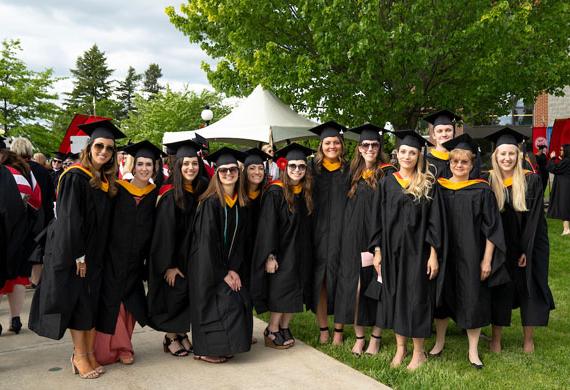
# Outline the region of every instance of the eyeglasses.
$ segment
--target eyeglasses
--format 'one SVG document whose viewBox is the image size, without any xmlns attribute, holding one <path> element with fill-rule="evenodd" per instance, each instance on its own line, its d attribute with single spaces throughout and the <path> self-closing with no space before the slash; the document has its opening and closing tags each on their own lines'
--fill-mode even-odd
<svg viewBox="0 0 570 390">
<path fill-rule="evenodd" d="M 288 168 L 292 171 L 298 170 L 301 172 L 302 172 L 306 171 L 307 165 L 305 164 L 298 164 L 300 165 L 294 164 L 287 164 Z"/>
<path fill-rule="evenodd" d="M 114 152 L 115 148 L 114 146 L 102 144 L 103 143 L 95 143 L 93 146 L 96 152 L 100 152 L 104 150 L 107 152 L 112 153 Z"/>
<path fill-rule="evenodd" d="M 218 172 L 223 175 L 227 175 L 229 174 L 233 175 L 237 174 L 239 170 L 238 167 L 237 167 L 233 166 L 235 167 L 223 168 L 218 168 Z"/>
<path fill-rule="evenodd" d="M 61 164 L 63 161 L 55 159 L 52 160 L 53 163 L 57 163 Z"/>
<path fill-rule="evenodd" d="M 371 150 L 375 150 L 379 149 L 380 145 L 378 142 L 364 142 L 360 144 L 360 147 L 367 150 L 371 148 L 373 149 Z"/>
</svg>

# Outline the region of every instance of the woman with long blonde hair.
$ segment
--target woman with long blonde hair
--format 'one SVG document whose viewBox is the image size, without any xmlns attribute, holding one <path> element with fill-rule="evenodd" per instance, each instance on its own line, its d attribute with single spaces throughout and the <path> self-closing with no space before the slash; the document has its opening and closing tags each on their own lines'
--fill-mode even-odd
<svg viewBox="0 0 570 390">
<path fill-rule="evenodd" d="M 56 219 L 48 229 L 43 272 L 41 282 L 35 292 L 31 309 L 29 327 L 39 335 L 55 339 L 62 339 L 66 329 L 70 329 L 74 347 L 71 364 L 74 373 L 85 379 L 93 379 L 99 377 L 105 371 L 94 356 L 95 327 L 97 319 L 100 290 L 109 225 L 111 220 L 111 198 L 117 194 L 117 188 L 115 183 L 117 169 L 115 139 L 124 138 L 124 134 L 109 121 L 104 120 L 78 126 L 91 137 L 81 155 L 80 163 L 72 165 L 60 177 L 57 193 Z"/>
<path fill-rule="evenodd" d="M 439 212 L 438 206 L 432 202 L 435 178 L 429 170 L 421 152 L 427 145 L 427 141 L 420 135 L 412 131 L 397 131 L 395 135 L 399 138 L 398 155 L 399 170 L 381 179 L 377 192 L 374 198 L 373 227 L 369 249 L 374 254 L 373 263 L 382 283 L 374 280 L 369 287 L 369 295 L 374 291 L 378 300 L 376 322 L 378 328 L 394 329 L 397 347 L 390 367 L 397 367 L 402 364 L 407 354 L 407 338 L 413 338 L 413 356 L 407 368 L 413 371 L 425 363 L 424 340 L 430 336 L 435 304 L 435 279 L 438 275 L 439 265 L 437 251 L 440 245 Z"/>
<path fill-rule="evenodd" d="M 526 138 L 521 134 L 507 127 L 500 130 L 486 137 L 496 145 L 491 157 L 492 169 L 489 173 L 489 181 L 501 212 L 506 244 L 506 265 L 511 281 L 506 284 L 492 289 L 492 338 L 489 349 L 494 352 L 501 352 L 501 343 L 502 327 L 511 325 L 512 308 L 520 307 L 521 320 L 523 328 L 523 349 L 527 354 L 534 351 L 533 332 L 534 326 L 547 326 L 550 310 L 554 309 L 554 302 L 548 283 L 549 253 L 549 243 L 544 208 L 541 176 L 523 169 L 524 156 L 518 145 Z"/>
</svg>

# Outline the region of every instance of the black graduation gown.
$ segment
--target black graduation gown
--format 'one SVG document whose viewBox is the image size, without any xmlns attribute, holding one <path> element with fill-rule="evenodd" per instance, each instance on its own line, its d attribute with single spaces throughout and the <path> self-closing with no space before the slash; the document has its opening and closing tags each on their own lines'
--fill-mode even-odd
<svg viewBox="0 0 570 390">
<path fill-rule="evenodd" d="M 62 338 L 66 329 L 88 330 L 94 328 L 96 324 L 101 281 L 111 213 L 111 200 L 107 192 L 100 189 L 93 189 L 89 183 L 90 174 L 76 165 L 67 169 L 60 179 L 56 209 L 57 217 L 48 228 L 42 277 L 33 297 L 30 313 L 29 328 L 41 336 L 57 339 Z M 86 278 L 82 278 L 76 275 L 76 259 L 84 255 L 87 266 Z"/>
<path fill-rule="evenodd" d="M 224 356 L 249 351 L 251 346 L 253 322 L 251 299 L 245 286 L 238 292 L 233 292 L 223 279 L 231 269 L 239 273 L 244 254 L 244 235 L 247 231 L 247 212 L 236 203 L 233 207 L 221 206 L 217 196 L 211 196 L 200 203 L 196 213 L 191 249 L 189 255 L 189 269 L 192 322 L 192 341 L 195 355 L 204 356 Z"/>
<path fill-rule="evenodd" d="M 523 326 L 547 326 L 550 310 L 554 309 L 554 301 L 548 283 L 549 255 L 549 244 L 547 227 L 544 211 L 542 183 L 540 176 L 529 172 L 526 176 L 527 185 L 526 202 L 528 212 L 516 212 L 512 205 L 512 187 L 508 186 L 506 190 L 508 196 L 501 214 L 507 248 L 506 255 L 506 267 L 512 280 L 508 284 L 492 288 L 492 294 L 493 313 L 492 324 L 502 326 L 510 326 L 512 309 L 521 307 L 521 318 Z M 518 267 L 518 259 L 524 253 L 527 258 L 527 266 L 523 268 Z"/>
<path fill-rule="evenodd" d="M 147 307 L 145 291 L 143 280 L 147 279 L 147 268 L 145 263 L 148 259 L 154 226 L 155 212 L 155 207 L 158 191 L 155 185 L 151 184 L 144 189 L 140 189 L 129 183 L 118 180 L 118 192 L 113 203 L 113 209 L 109 243 L 107 250 L 107 260 L 104 269 L 100 306 L 97 325 L 98 331 L 110 334 L 114 334 L 120 306 L 123 302 L 127 311 L 133 315 L 136 320 L 141 326 L 145 326 L 147 322 Z M 140 197 L 138 206 L 135 197 Z"/>
<path fill-rule="evenodd" d="M 437 253 L 443 260 L 440 266 L 441 279 L 438 278 L 438 284 L 442 282 L 441 291 L 441 303 L 435 314 L 436 318 L 452 317 L 460 328 L 473 329 L 489 325 L 491 321 L 491 288 L 510 281 L 504 265 L 506 248 L 501 220 L 495 197 L 488 183 L 480 179 L 444 186 L 445 180 L 441 178 L 438 181 L 436 195 L 442 197 L 442 254 Z M 480 264 L 483 258 L 487 239 L 495 244 L 491 274 L 487 280 L 480 282 Z"/>
<path fill-rule="evenodd" d="M 246 286 L 250 291 L 251 268 L 255 243 L 255 238 L 257 233 L 258 223 L 260 215 L 261 205 L 261 193 L 254 199 L 250 198 L 247 207 L 247 231 L 244 237 L 244 257 L 239 272 L 240 277 L 242 284 Z"/>
<path fill-rule="evenodd" d="M 380 286 L 376 319 L 376 327 L 394 329 L 395 333 L 406 337 L 425 338 L 430 336 L 436 300 L 436 280 L 430 281 L 426 271 L 432 245 L 439 252 L 441 248 L 441 202 L 437 196 L 437 187 L 433 186 L 430 196 L 433 200 L 424 198 L 418 202 L 403 191 L 405 184 L 401 184 L 396 172 L 387 176 L 380 181 L 374 200 L 373 230 L 369 248 L 370 252 L 374 252 L 374 248 L 380 246 L 382 255 L 382 263 L 381 267 L 382 279 Z M 371 284 L 379 284 L 375 279 Z"/>
<path fill-rule="evenodd" d="M 377 301 L 368 297 L 364 294 L 367 287 L 376 276 L 373 266 L 362 267 L 361 252 L 368 252 L 369 242 L 373 221 L 372 209 L 375 191 L 362 177 L 358 182 L 356 192 L 352 198 L 348 198 L 344 213 L 344 219 L 341 242 L 341 249 L 335 302 L 334 323 L 351 324 L 355 323 L 355 308 L 357 313 L 356 324 L 364 326 L 372 326 L 375 322 Z M 358 308 L 355 307 L 356 297 L 359 282 L 360 280 L 360 291 Z"/>
<path fill-rule="evenodd" d="M 570 221 L 570 157 L 562 159 L 558 164 L 554 159 L 550 160 L 547 166 L 548 171 L 554 174 L 554 178 L 550 198 L 550 203 L 548 211 L 548 216 L 551 218 L 558 219 L 566 221 Z"/>
<path fill-rule="evenodd" d="M 324 282 L 326 282 L 327 300 L 327 311 L 329 315 L 334 313 L 334 302 L 339 264 L 342 228 L 349 182 L 348 178 L 349 170 L 345 165 L 334 171 L 330 172 L 323 165 L 319 172 L 312 163 L 313 183 L 313 199 L 314 207 L 313 228 L 313 272 L 312 299 L 308 306 L 315 313 L 319 302 L 320 292 Z"/>
<path fill-rule="evenodd" d="M 311 223 L 306 206 L 303 192 L 294 196 L 294 212 L 290 211 L 282 189 L 278 184 L 270 186 L 263 197 L 259 226 L 255 241 L 254 258 L 252 273 L 251 295 L 257 313 L 268 311 L 282 313 L 294 313 L 303 311 L 303 303 L 310 299 L 310 286 L 312 277 L 310 264 L 311 260 L 311 248 L 310 235 Z M 266 274 L 265 269 L 265 262 L 270 253 L 275 255 L 278 262 L 278 271 L 273 274 Z"/>
<path fill-rule="evenodd" d="M 151 244 L 149 260 L 148 303 L 149 325 L 156 330 L 174 333 L 187 333 L 190 329 L 190 300 L 188 294 L 188 262 L 187 253 L 197 204 L 197 199 L 193 193 L 185 191 L 186 210 L 176 207 L 172 185 L 166 185 L 161 188 L 156 213 L 156 220 Z M 165 272 L 170 268 L 177 268 L 184 274 L 184 278 L 177 276 L 174 287 L 170 287 L 164 278 Z"/>
<path fill-rule="evenodd" d="M 446 178 L 450 178 L 452 175 L 449 165 L 449 160 L 442 159 L 433 155 L 431 149 L 427 154 L 427 161 L 431 164 L 430 168 L 430 172 L 433 174 L 436 179 L 442 177 Z"/>
<path fill-rule="evenodd" d="M 52 182 L 52 187 L 54 191 L 53 199 L 54 197 L 54 200 L 57 196 L 56 192 L 58 187 L 59 179 L 61 175 L 64 171 L 65 170 L 61 169 L 57 171 L 55 171 L 53 170 L 49 172 L 50 178 Z"/>
<path fill-rule="evenodd" d="M 32 238 L 31 247 L 34 248 L 28 260 L 32 263 L 39 264 L 43 263 L 43 258 L 45 247 L 45 239 L 47 235 L 47 227 L 54 217 L 54 198 L 55 190 L 53 186 L 52 179 L 48 170 L 39 164 L 33 161 L 29 161 L 30 168 L 33 173 L 40 188 L 42 196 L 42 204 L 41 209 L 37 214 L 34 225 L 32 227 Z"/>
<path fill-rule="evenodd" d="M 548 160 L 546 154 L 542 153 L 544 154 L 536 155 L 536 161 L 538 169 L 538 172 L 537 172 L 540 176 L 542 183 L 543 191 L 544 191 L 548 183 L 549 175 L 549 173 L 547 169 Z"/>
</svg>

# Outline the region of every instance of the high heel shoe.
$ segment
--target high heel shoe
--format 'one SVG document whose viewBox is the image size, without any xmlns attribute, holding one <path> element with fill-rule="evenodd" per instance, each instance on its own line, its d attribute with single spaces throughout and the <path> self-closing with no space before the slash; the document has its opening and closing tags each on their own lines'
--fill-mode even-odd
<svg viewBox="0 0 570 390">
<path fill-rule="evenodd" d="M 378 348 L 375 353 L 371 353 L 367 351 L 366 350 L 365 355 L 372 356 L 377 355 L 379 350 L 381 346 L 382 337 L 381 336 L 377 336 L 373 334 L 369 335 L 376 340 L 378 344 Z M 369 346 L 370 348 L 370 345 Z"/>
<path fill-rule="evenodd" d="M 12 317 L 11 321 L 11 325 L 9 329 L 9 331 L 16 333 L 14 334 L 19 334 L 21 330 L 22 326 L 19 315 L 15 317 Z"/>
<path fill-rule="evenodd" d="M 98 374 L 102 374 L 106 372 L 105 368 L 101 365 L 98 365 L 100 366 L 94 368 L 94 369 Z M 93 355 L 94 357 L 94 351 L 90 351 L 92 352 L 87 352 L 87 355 Z"/>
<path fill-rule="evenodd" d="M 291 344 L 285 344 L 286 341 L 283 335 L 280 331 L 273 332 L 267 327 L 264 332 L 264 342 L 266 347 L 277 349 L 287 349 L 291 347 Z M 273 338 L 269 337 L 273 335 Z"/>
<path fill-rule="evenodd" d="M 97 378 L 101 375 L 95 370 L 90 371 L 84 374 L 81 373 L 77 367 L 74 362 L 75 353 L 73 353 L 70 360 L 71 365 L 73 374 L 78 375 L 82 379 L 95 379 Z M 85 357 L 88 355 L 84 354 L 80 355 L 79 354 L 76 356 Z"/>
</svg>

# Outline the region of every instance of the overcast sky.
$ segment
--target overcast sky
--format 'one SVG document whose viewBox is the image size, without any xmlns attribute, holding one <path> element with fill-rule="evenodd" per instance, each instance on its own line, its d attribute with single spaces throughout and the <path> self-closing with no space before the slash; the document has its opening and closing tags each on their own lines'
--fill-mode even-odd
<svg viewBox="0 0 570 390">
<path fill-rule="evenodd" d="M 69 69 L 74 68 L 77 57 L 96 43 L 101 51 L 105 52 L 110 68 L 115 69 L 112 79 L 123 79 L 129 66 L 133 66 L 140 74 L 152 63 L 157 63 L 161 66 L 163 74 L 162 83 L 169 83 L 173 89 L 180 90 L 186 83 L 192 90 L 210 89 L 206 76 L 200 68 L 201 60 L 213 63 L 197 45 L 189 43 L 186 37 L 171 25 L 164 11 L 166 6 L 173 5 L 178 10 L 180 5 L 185 0 L 100 0 L 96 1 L 82 0 L 0 0 L 0 40 L 17 38 L 21 40 L 23 50 L 21 57 L 31 69 L 38 70 L 52 67 L 56 76 L 70 77 Z M 71 79 L 57 83 L 57 92 L 70 91 L 72 87 Z"/>
</svg>

